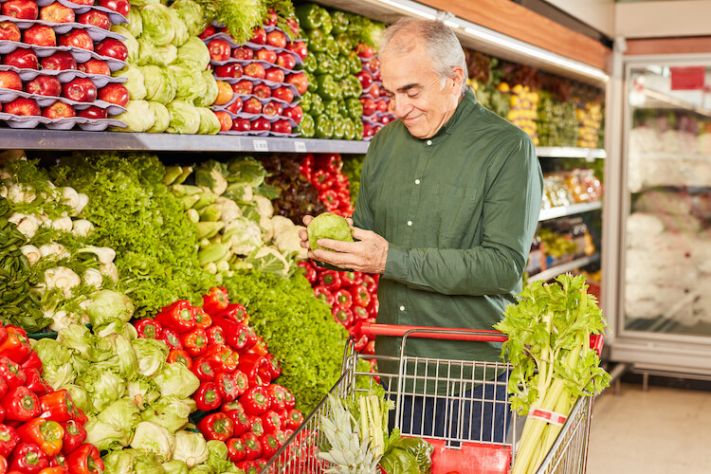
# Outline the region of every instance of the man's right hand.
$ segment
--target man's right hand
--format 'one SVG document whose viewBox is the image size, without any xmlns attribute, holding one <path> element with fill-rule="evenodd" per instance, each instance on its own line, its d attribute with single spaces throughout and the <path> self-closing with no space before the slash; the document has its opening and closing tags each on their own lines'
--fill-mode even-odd
<svg viewBox="0 0 711 474">
<path fill-rule="evenodd" d="M 309 245 L 308 234 L 306 229 L 299 230 L 299 235 L 301 242 L 301 246 L 306 249 L 309 249 Z M 309 215 L 305 215 L 302 220 L 304 225 L 308 226 L 313 219 L 313 216 Z"/>
</svg>

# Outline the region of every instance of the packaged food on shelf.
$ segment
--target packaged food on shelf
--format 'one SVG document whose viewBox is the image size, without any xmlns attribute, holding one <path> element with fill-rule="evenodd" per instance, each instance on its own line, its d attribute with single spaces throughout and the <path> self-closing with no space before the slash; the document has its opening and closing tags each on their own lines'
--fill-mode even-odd
<svg viewBox="0 0 711 474">
<path fill-rule="evenodd" d="M 573 169 L 575 170 L 549 173 L 544 176 L 544 184 L 543 209 L 567 206 L 580 203 L 595 202 L 600 200 L 602 195 L 602 185 L 592 169 Z"/>
</svg>

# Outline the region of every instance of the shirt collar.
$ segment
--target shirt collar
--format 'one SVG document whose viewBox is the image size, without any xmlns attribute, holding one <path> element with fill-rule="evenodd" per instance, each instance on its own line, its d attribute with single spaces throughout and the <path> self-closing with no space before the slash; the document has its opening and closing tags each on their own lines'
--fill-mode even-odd
<svg viewBox="0 0 711 474">
<path fill-rule="evenodd" d="M 450 134 L 459 122 L 461 122 L 461 118 L 469 112 L 476 103 L 476 99 L 471 89 L 467 87 L 465 92 L 454 113 L 450 118 L 432 138 L 420 141 L 429 141 L 434 144 L 438 142 L 443 137 Z"/>
</svg>

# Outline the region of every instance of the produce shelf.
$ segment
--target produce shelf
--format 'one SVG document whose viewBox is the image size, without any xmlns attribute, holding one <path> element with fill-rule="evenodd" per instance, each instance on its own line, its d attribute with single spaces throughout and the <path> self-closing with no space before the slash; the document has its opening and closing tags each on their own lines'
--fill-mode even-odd
<svg viewBox="0 0 711 474">
<path fill-rule="evenodd" d="M 528 279 L 529 282 L 536 281 L 547 281 L 554 278 L 559 275 L 574 270 L 581 268 L 595 262 L 599 261 L 600 257 L 599 253 L 591 256 L 577 259 L 555 267 L 550 268 L 544 271 L 531 276 Z"/>
<path fill-rule="evenodd" d="M 58 131 L 40 129 L 24 130 L 0 129 L 0 148 L 5 149 L 48 150 L 104 150 L 127 151 L 174 151 L 197 152 L 246 152 L 317 153 L 366 154 L 369 143 L 364 141 L 330 140 L 290 138 L 215 135 L 187 135 L 104 132 Z"/>
<path fill-rule="evenodd" d="M 606 151 L 603 149 L 581 148 L 573 147 L 536 147 L 536 153 L 538 157 L 555 158 L 583 158 L 590 161 L 597 159 L 606 159 Z"/>
<path fill-rule="evenodd" d="M 664 92 L 658 91 L 653 89 L 645 88 L 643 92 L 645 99 L 645 107 L 670 108 L 692 111 L 700 115 L 707 117 L 711 117 L 711 109 L 705 108 L 678 98 Z"/>
<path fill-rule="evenodd" d="M 599 201 L 587 203 L 577 204 L 568 206 L 545 209 L 540 212 L 539 221 L 544 221 L 567 216 L 579 214 L 596 210 L 601 209 L 602 203 Z"/>
</svg>

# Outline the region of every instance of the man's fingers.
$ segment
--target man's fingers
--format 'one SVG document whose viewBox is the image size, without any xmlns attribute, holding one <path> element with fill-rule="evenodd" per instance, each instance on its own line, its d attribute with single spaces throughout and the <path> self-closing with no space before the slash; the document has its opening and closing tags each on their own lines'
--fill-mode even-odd
<svg viewBox="0 0 711 474">
<path fill-rule="evenodd" d="M 322 247 L 339 252 L 351 253 L 355 251 L 354 246 L 357 244 L 353 242 L 344 242 L 336 240 L 328 239 L 319 239 L 317 243 Z"/>
<path fill-rule="evenodd" d="M 309 215 L 305 215 L 302 219 L 302 221 L 304 224 L 304 225 L 308 226 L 311 221 L 313 220 L 313 216 Z"/>
<path fill-rule="evenodd" d="M 365 240 L 366 240 L 372 237 L 372 233 L 373 232 L 354 227 L 352 230 L 352 234 L 354 238 L 360 241 Z"/>
<path fill-rule="evenodd" d="M 319 249 L 314 251 L 310 252 L 316 260 L 342 268 L 351 268 L 355 264 L 357 259 L 353 255 L 345 253 L 331 251 L 322 249 Z"/>
<path fill-rule="evenodd" d="M 351 218 L 346 218 L 346 219 L 348 223 L 352 228 L 353 225 L 353 219 Z"/>
</svg>

